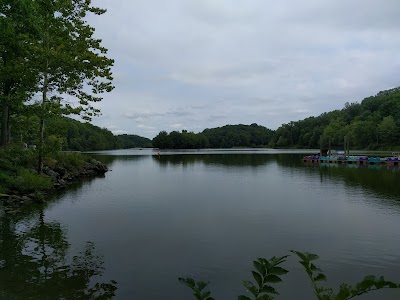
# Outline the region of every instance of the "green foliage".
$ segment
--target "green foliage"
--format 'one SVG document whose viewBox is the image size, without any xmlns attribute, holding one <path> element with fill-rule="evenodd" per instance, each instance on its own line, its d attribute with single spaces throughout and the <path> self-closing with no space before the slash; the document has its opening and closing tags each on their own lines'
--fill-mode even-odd
<svg viewBox="0 0 400 300">
<path fill-rule="evenodd" d="M 263 126 L 258 125 L 254 123 L 250 125 L 228 125 L 221 127 L 209 129 L 205 129 L 203 133 L 209 141 L 211 148 L 221 148 L 244 147 L 259 147 L 268 145 L 270 138 L 272 137 L 273 131 Z"/>
<path fill-rule="evenodd" d="M 136 135 L 121 134 L 123 135 L 118 135 L 116 136 L 117 142 L 117 148 L 123 149 L 132 148 L 150 148 L 152 147 L 152 143 L 150 139 Z"/>
<path fill-rule="evenodd" d="M 400 284 L 385 280 L 383 276 L 378 278 L 372 275 L 367 276 L 354 286 L 344 283 L 339 288 L 338 293 L 334 293 L 333 289 L 320 286 L 320 282 L 328 280 L 321 270 L 313 262 L 319 258 L 317 255 L 305 252 L 294 251 L 290 251 L 300 258 L 300 263 L 304 268 L 309 278 L 314 289 L 314 292 L 318 300 L 345 300 L 353 298 L 372 291 L 387 288 L 400 288 Z"/>
<path fill-rule="evenodd" d="M 327 279 L 320 268 L 315 265 L 315 261 L 320 258 L 318 255 L 306 252 L 302 252 L 291 250 L 300 260 L 299 262 L 303 267 L 309 278 L 313 287 L 315 296 L 319 300 L 348 300 L 369 292 L 387 288 L 400 288 L 400 284 L 385 280 L 384 277 L 367 276 L 354 286 L 344 283 L 340 286 L 336 294 L 332 288 L 328 288 L 320 285 L 321 282 L 325 282 Z M 287 274 L 288 270 L 284 269 L 280 265 L 285 262 L 288 256 L 276 257 L 275 256 L 270 259 L 259 258 L 253 262 L 254 269 L 252 273 L 255 283 L 248 281 L 243 281 L 243 285 L 252 295 L 253 299 L 258 300 L 270 300 L 274 299 L 274 295 L 280 295 L 271 284 L 282 282 L 281 276 Z M 211 300 L 209 291 L 202 293 L 202 290 L 209 284 L 202 281 L 196 282 L 193 278 L 179 278 L 179 281 L 192 289 L 197 300 Z M 252 300 L 252 298 L 244 295 L 240 295 L 237 300 Z"/>
<path fill-rule="evenodd" d="M 48 137 L 52 135 L 59 137 L 62 141 L 62 150 L 71 151 L 89 151 L 115 149 L 118 148 L 118 139 L 107 129 L 98 127 L 88 123 L 84 123 L 65 117 L 57 118 L 53 118 L 48 121 L 49 126 L 48 127 L 46 141 L 46 146 L 49 142 Z"/>
<path fill-rule="evenodd" d="M 64 168 L 71 171 L 76 169 L 82 166 L 89 160 L 90 160 L 90 157 L 74 152 L 65 152 L 63 153 L 59 153 L 56 157 L 57 162 L 57 166 Z"/>
<path fill-rule="evenodd" d="M 36 151 L 32 149 L 25 150 L 22 145 L 18 144 L 10 147 L 0 149 L 0 193 L 5 193 L 11 190 L 15 190 L 28 193 L 44 191 L 52 188 L 53 184 L 52 179 L 46 176 L 40 175 L 34 172 L 36 167 L 37 149 Z M 59 152 L 58 152 L 46 157 L 45 160 L 45 165 L 51 168 L 64 168 L 70 171 L 73 171 L 81 167 L 92 158 L 79 153 L 71 152 Z"/>
<path fill-rule="evenodd" d="M 174 131 L 169 134 L 162 130 L 153 140 L 153 146 L 162 149 L 187 149 L 212 148 L 252 147 L 259 147 L 267 145 L 273 132 L 265 127 L 256 124 L 246 125 L 238 124 L 240 125 L 228 125 L 218 128 L 206 129 L 201 133 L 188 132 L 184 130 L 181 132 Z"/>
<path fill-rule="evenodd" d="M 320 136 L 323 135 L 323 147 L 327 148 L 330 140 L 332 148 L 344 149 L 344 137 L 347 135 L 350 139 L 350 144 L 351 148 L 362 149 L 392 149 L 397 148 L 400 144 L 400 135 L 398 131 L 400 124 L 400 88 L 380 92 L 375 96 L 366 98 L 360 103 L 346 103 L 343 109 L 324 113 L 317 117 L 310 117 L 303 120 L 288 123 L 281 126 L 275 131 L 268 146 L 274 147 L 320 148 Z"/>
<path fill-rule="evenodd" d="M 174 131 L 169 134 L 165 131 L 161 131 L 153 140 L 153 146 L 157 148 L 164 149 L 194 149 L 205 148 L 209 147 L 208 139 L 206 138 L 204 134 L 200 133 L 196 134 L 192 132 L 188 132 L 184 129 L 181 133 L 176 131 Z"/>
<path fill-rule="evenodd" d="M 188 277 L 186 278 L 178 278 L 179 281 L 191 289 L 192 289 L 193 293 L 197 300 L 213 300 L 215 299 L 211 297 L 211 292 L 209 291 L 202 291 L 207 287 L 208 283 L 203 281 L 195 282 L 193 278 Z"/>
<path fill-rule="evenodd" d="M 36 172 L 24 169 L 21 169 L 19 175 L 14 178 L 10 184 L 12 188 L 24 192 L 33 192 L 37 190 L 46 190 L 51 188 L 53 184 L 51 178 L 41 175 L 37 174 Z"/>
<path fill-rule="evenodd" d="M 346 135 L 350 137 L 350 144 L 352 148 L 361 149 L 375 149 L 379 148 L 383 149 L 394 148 L 400 144 L 400 136 L 397 129 L 400 125 L 400 88 L 396 88 L 391 90 L 380 92 L 375 96 L 366 98 L 360 103 L 346 103 L 343 109 L 324 113 L 317 117 L 312 117 L 299 121 L 284 124 L 275 131 L 268 146 L 275 147 L 317 148 L 317 150 L 320 146 L 320 136 L 323 135 L 323 147 L 327 148 L 330 140 L 332 148 L 343 149 L 344 139 Z"/>
<path fill-rule="evenodd" d="M 280 276 L 285 275 L 289 271 L 279 266 L 279 265 L 286 261 L 287 256 L 279 257 L 273 257 L 269 260 L 262 258 L 258 258 L 257 260 L 253 261 L 253 265 L 256 271 L 252 271 L 252 274 L 256 282 L 256 285 L 250 281 L 243 281 L 243 284 L 249 292 L 253 295 L 255 300 L 269 300 L 273 299 L 273 295 L 279 295 L 275 288 L 271 286 L 271 284 L 278 283 L 282 281 Z M 237 299 L 242 300 L 251 300 L 251 298 L 244 295 L 242 295 Z"/>
</svg>

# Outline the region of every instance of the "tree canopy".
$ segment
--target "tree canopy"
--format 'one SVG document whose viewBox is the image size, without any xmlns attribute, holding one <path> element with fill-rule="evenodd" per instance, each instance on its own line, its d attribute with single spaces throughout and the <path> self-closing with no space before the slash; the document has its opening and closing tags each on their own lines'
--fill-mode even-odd
<svg viewBox="0 0 400 300">
<path fill-rule="evenodd" d="M 364 149 L 392 149 L 400 146 L 400 134 L 398 128 L 400 128 L 400 88 L 393 89 L 379 92 L 376 96 L 367 97 L 359 103 L 346 103 L 344 109 L 324 113 L 317 117 L 310 117 L 303 120 L 281 125 L 275 132 L 268 146 L 284 148 L 288 147 L 305 148 L 320 148 L 320 136 L 322 136 L 323 147 L 328 145 L 330 139 L 333 147 L 343 147 L 344 137 L 348 136 L 351 148 Z"/>
</svg>

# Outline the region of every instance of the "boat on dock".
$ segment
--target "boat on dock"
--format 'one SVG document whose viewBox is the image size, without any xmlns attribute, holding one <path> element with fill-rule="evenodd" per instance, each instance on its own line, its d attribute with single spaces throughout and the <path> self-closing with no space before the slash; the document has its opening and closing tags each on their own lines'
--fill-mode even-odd
<svg viewBox="0 0 400 300">
<path fill-rule="evenodd" d="M 319 163 L 338 164 L 345 164 L 368 165 L 376 165 L 395 166 L 399 166 L 400 158 L 400 153 L 393 152 L 391 157 L 378 157 L 362 155 L 358 156 L 354 155 L 346 155 L 339 151 L 334 151 L 327 153 L 327 155 L 311 155 L 303 157 L 303 162 L 306 163 L 321 164 Z"/>
</svg>

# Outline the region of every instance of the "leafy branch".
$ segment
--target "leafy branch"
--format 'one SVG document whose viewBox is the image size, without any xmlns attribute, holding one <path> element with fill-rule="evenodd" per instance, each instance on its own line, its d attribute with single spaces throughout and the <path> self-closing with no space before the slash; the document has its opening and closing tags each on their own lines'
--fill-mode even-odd
<svg viewBox="0 0 400 300">
<path fill-rule="evenodd" d="M 284 275 L 289 272 L 287 270 L 279 266 L 281 264 L 286 261 L 287 256 L 277 257 L 274 256 L 269 260 L 262 258 L 258 258 L 257 260 L 253 261 L 253 265 L 257 271 L 252 271 L 252 274 L 256 282 L 256 285 L 250 281 L 243 281 L 243 284 L 249 292 L 253 295 L 255 300 L 269 300 L 273 299 L 273 295 L 279 295 L 275 288 L 271 286 L 271 284 L 280 282 L 283 280 L 278 276 Z M 238 300 L 250 300 L 252 299 L 244 295 L 238 296 Z"/>
<path fill-rule="evenodd" d="M 340 286 L 337 294 L 335 294 L 332 288 L 322 286 L 321 283 L 326 282 L 327 278 L 321 269 L 315 265 L 315 261 L 319 259 L 318 255 L 306 252 L 302 252 L 291 250 L 290 252 L 300 258 L 299 262 L 304 268 L 310 280 L 314 290 L 314 293 L 318 300 L 346 300 L 351 299 L 366 293 L 382 289 L 393 288 L 400 288 L 400 284 L 385 280 L 383 276 L 379 277 L 371 275 L 367 276 L 361 281 L 354 286 L 344 283 Z M 259 258 L 253 262 L 254 269 L 252 273 L 255 283 L 248 281 L 243 281 L 243 285 L 255 300 L 273 300 L 274 296 L 279 294 L 272 284 L 278 283 L 282 281 L 280 276 L 285 275 L 289 271 L 279 266 L 284 263 L 289 255 L 280 257 L 272 257 L 271 259 Z M 197 282 L 193 279 L 188 277 L 186 278 L 179 278 L 179 281 L 191 289 L 197 300 L 215 300 L 211 296 L 211 291 L 203 291 L 209 283 L 202 281 Z M 252 298 L 244 295 L 240 295 L 237 300 L 252 300 Z"/>
<path fill-rule="evenodd" d="M 193 291 L 193 295 L 195 296 L 197 300 L 216 300 L 210 296 L 212 292 L 208 291 L 204 291 L 203 293 L 203 290 L 207 287 L 208 283 L 203 281 L 195 282 L 195 280 L 189 277 L 185 277 L 187 278 L 178 278 L 179 281 L 188 287 Z"/>
</svg>

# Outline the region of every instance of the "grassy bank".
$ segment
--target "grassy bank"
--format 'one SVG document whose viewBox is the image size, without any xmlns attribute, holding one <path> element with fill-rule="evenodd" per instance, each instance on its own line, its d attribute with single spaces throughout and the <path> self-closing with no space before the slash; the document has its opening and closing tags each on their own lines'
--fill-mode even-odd
<svg viewBox="0 0 400 300">
<path fill-rule="evenodd" d="M 55 176 L 51 176 L 54 171 L 59 173 L 74 172 L 84 167 L 87 163 L 91 161 L 91 158 L 78 153 L 65 153 L 59 152 L 48 154 L 45 159 L 44 164 L 44 174 L 39 174 L 36 172 L 37 164 L 37 150 L 29 149 L 25 149 L 19 145 L 15 145 L 7 148 L 0 149 L 0 194 L 23 194 L 40 192 L 44 192 L 54 188 L 55 180 Z"/>
</svg>

